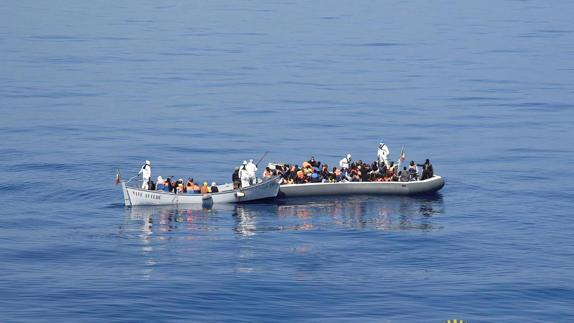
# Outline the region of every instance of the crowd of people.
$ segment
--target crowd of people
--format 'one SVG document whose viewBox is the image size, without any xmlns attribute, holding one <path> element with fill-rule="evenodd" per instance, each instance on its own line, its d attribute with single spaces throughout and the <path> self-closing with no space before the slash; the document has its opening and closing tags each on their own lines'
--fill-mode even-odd
<svg viewBox="0 0 574 323">
<path fill-rule="evenodd" d="M 385 182 L 396 181 L 407 182 L 411 181 L 424 180 L 434 175 L 432 164 L 428 158 L 423 164 L 417 164 L 413 161 L 399 170 L 396 164 L 392 161 L 387 163 L 377 160 L 371 163 L 366 163 L 361 160 L 353 161 L 351 155 L 349 154 L 339 161 L 339 166 L 330 168 L 329 166 L 318 161 L 313 157 L 307 161 L 303 162 L 300 166 L 296 164 L 291 165 L 287 164 L 271 164 L 264 169 L 263 178 L 273 177 L 278 175 L 282 177 L 282 184 L 328 183 L 341 182 Z"/>
<path fill-rule="evenodd" d="M 172 177 L 164 178 L 160 175 L 155 182 L 151 178 L 151 162 L 147 159 L 137 175 L 142 175 L 142 189 L 162 191 L 180 194 L 186 193 L 189 194 L 200 194 L 215 193 L 220 192 L 216 182 L 212 182 L 210 187 L 207 182 L 203 182 L 203 186 L 194 182 L 193 178 L 189 177 L 186 183 L 181 177 L 177 180 L 173 180 Z"/>
<path fill-rule="evenodd" d="M 354 161 L 349 153 L 341 159 L 338 166 L 330 167 L 312 157 L 300 166 L 296 164 L 282 164 L 270 163 L 263 172 L 262 177 L 267 178 L 279 175 L 282 179 L 281 184 L 327 183 L 344 182 L 389 182 L 394 181 L 405 182 L 429 179 L 434 176 L 433 166 L 427 158 L 424 164 L 416 164 L 413 160 L 400 170 L 398 165 L 388 159 L 390 149 L 381 141 L 378 150 L 376 160 L 371 163 L 366 163 L 361 160 Z M 156 182 L 151 180 L 151 164 L 147 159 L 139 172 L 142 177 L 142 189 L 157 190 L 175 193 L 183 193 L 202 194 L 219 192 L 217 185 L 214 181 L 210 187 L 206 181 L 201 185 L 194 182 L 193 178 L 189 178 L 186 183 L 182 178 L 173 181 L 171 177 L 165 179 L 158 175 Z M 257 165 L 251 160 L 244 160 L 241 166 L 235 168 L 232 178 L 234 189 L 244 188 L 257 183 Z M 404 152 L 402 149 L 398 164 L 404 161 Z"/>
</svg>

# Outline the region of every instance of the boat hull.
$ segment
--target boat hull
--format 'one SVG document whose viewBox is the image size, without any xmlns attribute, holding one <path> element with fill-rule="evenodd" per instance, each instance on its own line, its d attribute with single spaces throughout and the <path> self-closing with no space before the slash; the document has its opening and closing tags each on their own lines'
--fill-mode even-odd
<svg viewBox="0 0 574 323">
<path fill-rule="evenodd" d="M 189 194 L 185 193 L 179 194 L 170 193 L 162 191 L 152 191 L 128 186 L 122 182 L 122 188 L 124 196 L 124 202 L 126 206 L 151 205 L 176 205 L 187 204 L 238 203 L 276 197 L 279 190 L 280 177 L 275 177 L 242 189 L 224 191 L 216 193 L 202 194 Z"/>
<path fill-rule="evenodd" d="M 385 195 L 412 195 L 427 194 L 435 192 L 441 189 L 445 184 L 444 179 L 440 176 L 433 176 L 432 178 L 420 181 L 404 182 L 348 182 L 326 183 L 290 184 L 280 186 L 279 196 L 284 197 L 320 196 L 329 195 L 353 195 L 362 194 Z"/>
</svg>

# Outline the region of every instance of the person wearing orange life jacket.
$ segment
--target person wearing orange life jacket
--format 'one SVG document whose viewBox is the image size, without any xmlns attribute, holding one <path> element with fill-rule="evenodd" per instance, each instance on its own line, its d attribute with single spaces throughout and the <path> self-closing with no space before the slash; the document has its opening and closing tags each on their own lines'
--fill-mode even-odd
<svg viewBox="0 0 574 323">
<path fill-rule="evenodd" d="M 200 193 L 203 194 L 211 193 L 211 191 L 209 187 L 207 182 L 204 182 L 203 185 L 200 190 Z"/>
<path fill-rule="evenodd" d="M 299 169 L 296 173 L 297 179 L 297 183 L 299 183 L 301 184 L 306 182 L 306 176 L 303 170 L 301 169 Z"/>
</svg>

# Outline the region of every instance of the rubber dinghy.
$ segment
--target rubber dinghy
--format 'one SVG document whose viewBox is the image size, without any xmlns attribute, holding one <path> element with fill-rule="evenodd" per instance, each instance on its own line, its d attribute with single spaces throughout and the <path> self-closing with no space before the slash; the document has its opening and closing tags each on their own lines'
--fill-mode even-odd
<svg viewBox="0 0 574 323">
<path fill-rule="evenodd" d="M 138 187 L 131 186 L 124 182 L 121 182 L 124 198 L 124 202 L 126 206 L 150 205 L 176 205 L 185 204 L 238 203 L 276 197 L 279 190 L 279 183 L 281 179 L 278 175 L 271 178 L 265 179 L 261 182 L 244 188 L 234 189 L 232 184 L 218 185 L 219 192 L 215 193 L 202 194 L 196 193 L 182 193 L 178 194 L 162 191 L 157 191 L 142 189 Z"/>
<path fill-rule="evenodd" d="M 428 179 L 406 182 L 347 182 L 325 183 L 286 184 L 280 186 L 279 195 L 281 197 L 323 196 L 326 195 L 355 195 L 360 194 L 383 195 L 410 195 L 427 194 L 435 192 L 441 189 L 445 184 L 444 179 L 440 176 L 434 176 Z"/>
</svg>

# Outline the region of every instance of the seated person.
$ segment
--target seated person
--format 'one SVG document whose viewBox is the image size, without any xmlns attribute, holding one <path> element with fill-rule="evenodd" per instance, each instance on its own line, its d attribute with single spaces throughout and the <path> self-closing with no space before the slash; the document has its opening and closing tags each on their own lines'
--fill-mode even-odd
<svg viewBox="0 0 574 323">
<path fill-rule="evenodd" d="M 176 182 L 176 193 L 184 193 L 185 189 L 184 188 L 184 183 L 182 178 L 179 178 Z"/>
<path fill-rule="evenodd" d="M 314 172 L 309 176 L 310 182 L 315 183 L 320 182 L 321 180 L 319 175 L 317 174 L 319 173 Z"/>
<path fill-rule="evenodd" d="M 409 174 L 409 181 L 416 181 L 418 177 L 417 167 L 414 162 L 415 161 L 410 161 L 409 166 L 408 172 Z"/>
<path fill-rule="evenodd" d="M 298 184 L 306 183 L 307 181 L 306 175 L 305 174 L 303 170 L 299 169 L 296 173 L 296 180 Z"/>
<path fill-rule="evenodd" d="M 407 170 L 407 167 L 405 166 L 402 171 L 399 172 L 399 181 L 404 182 L 408 182 L 410 178 L 409 173 Z"/>
<path fill-rule="evenodd" d="M 422 166 L 423 168 L 422 174 L 420 179 L 423 180 L 430 178 L 434 176 L 434 173 L 432 165 L 429 159 L 426 159 L 424 164 L 418 164 L 418 166 Z"/>
<path fill-rule="evenodd" d="M 263 173 L 263 177 L 266 178 L 268 178 L 272 176 L 271 169 L 268 167 L 266 167 Z"/>
<path fill-rule="evenodd" d="M 201 191 L 201 190 L 200 186 L 195 183 L 193 183 L 192 190 L 188 190 L 188 194 L 189 193 L 199 194 Z"/>
<path fill-rule="evenodd" d="M 218 193 L 219 191 L 218 186 L 217 188 L 216 182 L 212 182 L 211 187 L 211 189 L 210 187 L 212 193 Z"/>
<path fill-rule="evenodd" d="M 395 172 L 395 167 L 394 162 L 391 161 L 390 166 L 387 170 L 386 174 L 385 175 L 385 181 L 395 181 L 397 180 Z"/>
<path fill-rule="evenodd" d="M 193 187 L 194 185 L 193 178 L 189 178 L 186 185 L 186 192 L 191 192 L 189 193 L 193 192 Z"/>
<path fill-rule="evenodd" d="M 200 189 L 200 193 L 203 194 L 211 193 L 209 186 L 208 188 L 208 183 L 206 182 L 204 182 L 202 187 Z"/>
<path fill-rule="evenodd" d="M 333 167 L 332 172 L 334 181 L 337 182 L 341 181 L 342 177 L 342 173 L 340 169 L 336 167 Z"/>
<path fill-rule="evenodd" d="M 166 178 L 164 184 L 167 192 L 172 192 L 173 188 L 173 186 L 170 178 Z"/>
<path fill-rule="evenodd" d="M 164 191 L 166 190 L 165 181 L 162 177 L 163 176 L 159 176 L 157 177 L 156 190 L 161 191 L 159 190 Z"/>
</svg>

